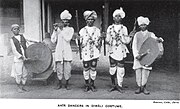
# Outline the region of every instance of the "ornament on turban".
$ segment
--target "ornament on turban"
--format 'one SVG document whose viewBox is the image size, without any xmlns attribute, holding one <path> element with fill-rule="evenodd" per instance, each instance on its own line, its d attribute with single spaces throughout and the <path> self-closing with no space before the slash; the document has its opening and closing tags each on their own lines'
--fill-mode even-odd
<svg viewBox="0 0 180 109">
<path fill-rule="evenodd" d="M 123 18 L 125 17 L 125 12 L 124 12 L 122 7 L 119 8 L 121 9 L 116 9 L 113 13 L 113 17 L 117 16 L 115 15 L 120 15 L 122 19 Z"/>
</svg>

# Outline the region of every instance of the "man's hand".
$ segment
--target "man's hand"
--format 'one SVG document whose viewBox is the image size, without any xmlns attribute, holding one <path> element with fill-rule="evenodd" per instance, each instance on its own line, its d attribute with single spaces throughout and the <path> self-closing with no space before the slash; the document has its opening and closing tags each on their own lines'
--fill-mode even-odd
<svg viewBox="0 0 180 109">
<path fill-rule="evenodd" d="M 32 59 L 30 58 L 24 58 L 25 61 L 30 60 Z"/>
<path fill-rule="evenodd" d="M 142 58 L 141 55 L 139 55 L 135 58 L 138 60 L 140 60 Z"/>
<path fill-rule="evenodd" d="M 57 31 L 58 29 L 58 23 L 54 23 L 56 24 L 53 24 L 54 30 Z"/>
<path fill-rule="evenodd" d="M 55 31 L 59 30 L 58 29 L 58 27 L 61 31 L 63 28 L 63 23 L 54 23 L 53 26 Z"/>
<path fill-rule="evenodd" d="M 18 58 L 20 59 L 24 59 L 22 55 L 21 57 Z"/>
<path fill-rule="evenodd" d="M 79 33 L 74 33 L 74 35 L 75 39 L 80 40 L 81 37 L 77 34 Z"/>
<path fill-rule="evenodd" d="M 134 37 L 134 36 L 136 32 L 135 30 L 134 30 L 130 32 L 129 37 Z"/>
<path fill-rule="evenodd" d="M 102 32 L 100 38 L 106 38 L 106 33 L 104 32 Z"/>
<path fill-rule="evenodd" d="M 163 42 L 164 41 L 162 37 L 160 37 L 156 39 L 158 42 Z"/>
<path fill-rule="evenodd" d="M 149 49 L 144 53 L 140 54 L 135 58 L 139 60 L 140 60 L 145 56 L 150 53 L 150 49 Z"/>
</svg>

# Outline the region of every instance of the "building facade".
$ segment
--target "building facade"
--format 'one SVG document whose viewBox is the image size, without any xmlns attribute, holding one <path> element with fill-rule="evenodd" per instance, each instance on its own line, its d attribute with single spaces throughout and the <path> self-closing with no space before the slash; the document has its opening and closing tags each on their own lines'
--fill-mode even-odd
<svg viewBox="0 0 180 109">
<path fill-rule="evenodd" d="M 180 1 L 176 0 L 163 0 L 165 1 L 157 0 L 0 0 L 0 37 L 1 41 L 0 43 L 1 51 L 1 55 L 8 55 L 8 47 L 9 49 L 8 37 L 11 36 L 10 26 L 14 23 L 20 24 L 21 28 L 21 32 L 25 34 L 26 38 L 32 40 L 41 42 L 45 36 L 45 33 L 52 33 L 53 29 L 53 23 L 60 21 L 59 14 L 65 9 L 69 10 L 72 15 L 71 26 L 74 27 L 76 32 L 75 10 L 78 10 L 79 18 L 79 24 L 80 28 L 84 26 L 85 22 L 83 18 L 83 12 L 86 10 L 94 10 L 98 13 L 98 18 L 95 24 L 98 27 L 103 31 L 105 31 L 109 25 L 113 23 L 112 14 L 115 9 L 122 7 L 126 13 L 125 19 L 123 20 L 123 24 L 127 26 L 129 33 L 133 29 L 134 19 L 141 15 L 149 17 L 150 21 L 151 21 L 150 25 L 149 30 L 154 32 L 157 36 L 161 37 L 165 40 L 164 43 L 164 50 L 165 48 L 164 54 L 162 58 L 158 64 L 163 67 L 171 65 L 178 69 L 180 67 L 179 63 L 180 63 L 180 7 Z M 132 56 L 130 56 L 130 60 L 132 60 Z"/>
</svg>

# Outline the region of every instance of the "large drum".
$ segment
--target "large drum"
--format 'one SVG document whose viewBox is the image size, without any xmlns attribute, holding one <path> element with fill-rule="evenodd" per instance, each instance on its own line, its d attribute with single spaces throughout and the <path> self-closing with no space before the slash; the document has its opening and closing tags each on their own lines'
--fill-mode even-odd
<svg viewBox="0 0 180 109">
<path fill-rule="evenodd" d="M 139 53 L 139 54 L 143 54 L 147 52 L 149 52 L 140 60 L 140 64 L 144 66 L 148 66 L 152 64 L 157 58 L 162 56 L 163 54 L 163 50 L 162 52 L 163 48 L 162 43 L 160 43 L 155 39 L 151 37 L 148 37 L 144 42 L 141 47 Z"/>
<path fill-rule="evenodd" d="M 51 51 L 45 44 L 41 43 L 35 43 L 37 44 L 33 44 L 28 47 L 26 51 L 26 55 L 28 59 L 28 61 L 27 59 L 24 63 L 26 68 L 28 72 L 32 73 L 36 73 L 39 74 L 44 72 L 51 66 L 52 62 L 52 55 Z"/>
</svg>

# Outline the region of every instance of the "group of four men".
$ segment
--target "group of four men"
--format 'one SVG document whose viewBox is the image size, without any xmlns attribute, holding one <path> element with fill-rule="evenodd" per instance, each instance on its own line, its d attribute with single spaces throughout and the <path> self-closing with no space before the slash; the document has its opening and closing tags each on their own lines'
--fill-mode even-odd
<svg viewBox="0 0 180 109">
<path fill-rule="evenodd" d="M 139 26 L 141 30 L 138 32 L 133 31 L 128 35 L 127 27 L 122 24 L 122 20 L 125 16 L 125 13 L 121 7 L 120 9 L 116 9 L 113 13 L 113 17 L 114 23 L 108 27 L 106 34 L 106 38 L 105 42 L 108 46 L 109 58 L 110 65 L 109 72 L 111 76 L 112 86 L 109 90 L 110 92 L 116 90 L 122 93 L 124 92 L 122 86 L 123 78 L 125 74 L 124 64 L 124 60 L 129 52 L 126 46 L 132 39 L 134 35 L 132 47 L 134 58 L 134 64 L 133 69 L 135 69 L 136 75 L 136 81 L 139 89 L 135 91 L 136 95 L 142 92 L 145 94 L 149 94 L 149 91 L 146 90 L 146 85 L 150 71 L 153 68 L 146 66 L 142 66 L 139 62 L 143 55 L 138 53 L 140 48 L 141 43 L 144 37 L 153 37 L 159 41 L 163 41 L 162 38 L 157 38 L 153 33 L 148 31 L 147 28 L 150 22 L 148 18 L 140 16 L 137 20 Z M 80 30 L 76 38 L 80 41 L 82 50 L 81 52 L 82 56 L 83 68 L 83 74 L 85 82 L 85 86 L 84 91 L 86 92 L 90 90 L 94 92 L 97 90 L 94 84 L 96 77 L 97 73 L 96 68 L 98 59 L 100 55 L 101 43 L 102 37 L 105 37 L 101 33 L 100 29 L 93 25 L 97 17 L 97 13 L 94 11 L 88 11 L 83 12 L 83 15 L 87 25 Z M 72 52 L 70 42 L 72 38 L 74 33 L 74 29 L 69 26 L 69 21 L 72 17 L 68 10 L 64 10 L 60 15 L 60 20 L 61 18 L 64 27 L 55 26 L 53 33 L 51 36 L 51 42 L 56 43 L 55 56 L 55 64 L 57 75 L 59 81 L 55 89 L 59 89 L 62 88 L 62 82 L 63 74 L 66 81 L 65 87 L 68 91 L 70 89 L 69 84 L 69 80 L 71 76 L 71 70 Z M 17 25 L 12 25 L 12 29 L 14 36 L 11 41 L 11 45 L 13 46 L 14 50 L 15 58 L 20 60 L 21 64 L 14 60 L 16 66 L 14 68 L 16 80 L 20 92 L 25 91 L 24 87 L 20 87 L 21 81 L 24 86 L 25 82 L 23 81 L 25 77 L 22 68 L 18 68 L 19 66 L 23 67 L 23 60 L 25 60 L 25 57 L 22 52 L 23 48 L 22 44 L 17 44 L 21 42 L 22 35 L 16 34 L 15 29 L 20 27 Z M 117 78 L 117 85 L 115 82 L 115 78 Z M 22 78 L 16 78 L 20 76 Z M 16 49 L 19 47 L 20 49 Z"/>
</svg>

